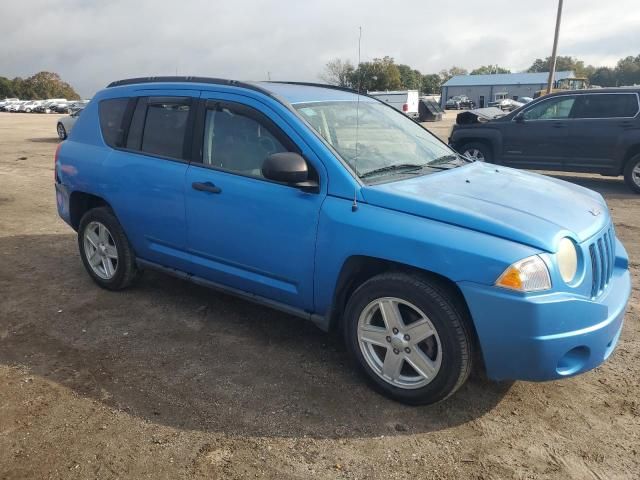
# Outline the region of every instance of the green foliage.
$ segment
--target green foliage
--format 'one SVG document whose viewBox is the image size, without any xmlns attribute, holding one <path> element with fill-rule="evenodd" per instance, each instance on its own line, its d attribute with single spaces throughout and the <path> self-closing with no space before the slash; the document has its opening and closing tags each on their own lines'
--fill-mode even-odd
<svg viewBox="0 0 640 480">
<path fill-rule="evenodd" d="M 422 76 L 421 89 L 421 93 L 426 94 L 439 94 L 441 90 L 442 80 L 438 74 L 428 74 Z"/>
<path fill-rule="evenodd" d="M 43 71 L 25 79 L 17 77 L 12 80 L 0 76 L 0 98 L 11 97 L 17 97 L 23 99 L 30 99 L 65 98 L 71 100 L 80 99 L 80 97 L 71 85 L 63 81 L 58 74 L 50 72 Z"/>
<path fill-rule="evenodd" d="M 393 58 L 386 56 L 381 59 L 377 58 L 370 62 L 363 62 L 354 71 L 351 75 L 350 85 L 354 88 L 361 91 L 392 90 L 397 90 L 402 86 L 399 68 L 394 62 Z"/>
<path fill-rule="evenodd" d="M 343 87 L 350 87 L 351 77 L 355 69 L 349 60 L 344 61 L 340 59 L 333 59 L 326 64 L 324 72 L 319 77 L 328 84 Z"/>
<path fill-rule="evenodd" d="M 328 62 L 323 73 L 319 76 L 328 83 L 365 91 L 380 90 L 417 89 L 422 94 L 439 94 L 443 83 L 455 75 L 468 75 L 467 69 L 455 66 L 436 74 L 424 74 L 408 65 L 395 63 L 393 58 L 386 56 L 369 62 L 363 62 L 357 69 L 348 61 L 337 59 Z M 584 61 L 570 56 L 557 56 L 556 71 L 574 71 L 577 76 L 588 78 L 591 84 L 605 87 L 640 84 L 640 55 L 620 59 L 615 68 L 585 65 Z M 471 75 L 498 73 L 512 73 L 508 69 L 495 65 L 485 65 L 472 70 Z M 35 77 L 26 80 L 16 79 L 12 81 L 0 76 L 0 96 L 21 96 L 8 93 L 16 81 L 27 82 Z M 536 59 L 527 72 L 548 72 L 550 68 L 550 56 L 545 59 Z M 60 95 L 71 99 L 70 95 Z"/>
<path fill-rule="evenodd" d="M 512 72 L 508 69 L 504 68 L 497 65 L 485 65 L 487 66 L 482 66 L 475 69 L 470 72 L 470 75 L 497 74 L 507 74 Z"/>
<path fill-rule="evenodd" d="M 454 76 L 463 75 L 467 75 L 468 71 L 462 67 L 453 66 L 447 70 L 442 70 L 439 74 L 443 83 L 444 83 Z"/>
</svg>

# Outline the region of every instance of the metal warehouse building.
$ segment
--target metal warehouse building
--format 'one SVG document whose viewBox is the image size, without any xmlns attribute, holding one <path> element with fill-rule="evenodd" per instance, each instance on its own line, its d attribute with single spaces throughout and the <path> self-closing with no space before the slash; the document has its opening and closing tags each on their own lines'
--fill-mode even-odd
<svg viewBox="0 0 640 480">
<path fill-rule="evenodd" d="M 459 95 L 466 95 L 480 108 L 487 106 L 489 102 L 505 98 L 511 98 L 516 100 L 520 97 L 533 97 L 535 92 L 546 88 L 548 79 L 548 72 L 535 73 L 492 74 L 484 75 L 464 75 L 454 76 L 442 85 L 441 104 L 443 108 L 447 99 Z M 555 81 L 562 79 L 575 76 L 573 71 L 560 71 L 555 74 Z"/>
</svg>

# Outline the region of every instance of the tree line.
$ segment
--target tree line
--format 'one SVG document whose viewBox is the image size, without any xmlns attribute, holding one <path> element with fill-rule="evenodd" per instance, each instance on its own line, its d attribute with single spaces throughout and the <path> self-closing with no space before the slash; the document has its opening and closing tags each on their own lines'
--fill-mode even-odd
<svg viewBox="0 0 640 480">
<path fill-rule="evenodd" d="M 484 65 L 470 71 L 458 66 L 453 66 L 438 73 L 424 74 L 406 64 L 396 64 L 392 57 L 387 56 L 363 63 L 356 67 L 349 60 L 335 59 L 328 62 L 320 76 L 323 81 L 333 85 L 358 89 L 363 91 L 409 89 L 418 90 L 423 94 L 439 94 L 442 84 L 454 76 L 504 73 L 512 73 L 509 69 L 496 65 Z M 556 62 L 556 71 L 572 70 L 578 76 L 587 78 L 591 85 L 606 87 L 640 84 L 640 55 L 635 57 L 631 56 L 620 59 L 615 67 L 598 67 L 587 65 L 583 61 L 570 56 L 558 56 Z M 551 57 L 544 59 L 536 59 L 525 72 L 546 72 L 550 71 Z"/>
<path fill-rule="evenodd" d="M 17 77 L 12 79 L 0 76 L 0 99 L 5 98 L 18 98 L 28 100 L 37 100 L 51 98 L 65 98 L 71 100 L 81 99 L 80 97 L 71 85 L 63 81 L 57 73 L 43 71 L 26 78 Z"/>
</svg>

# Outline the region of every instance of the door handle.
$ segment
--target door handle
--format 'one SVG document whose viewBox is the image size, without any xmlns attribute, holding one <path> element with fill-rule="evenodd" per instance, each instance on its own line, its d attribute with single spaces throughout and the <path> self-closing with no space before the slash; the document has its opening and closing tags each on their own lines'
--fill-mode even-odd
<svg viewBox="0 0 640 480">
<path fill-rule="evenodd" d="M 221 193 L 221 189 L 210 182 L 196 182 L 192 183 L 192 188 L 199 191 L 203 191 L 205 192 L 218 194 Z"/>
</svg>

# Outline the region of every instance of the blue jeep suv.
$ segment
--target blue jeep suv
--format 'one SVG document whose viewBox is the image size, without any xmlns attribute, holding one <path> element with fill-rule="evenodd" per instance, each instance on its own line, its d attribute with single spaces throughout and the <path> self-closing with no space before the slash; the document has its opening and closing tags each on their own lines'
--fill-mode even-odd
<svg viewBox="0 0 640 480">
<path fill-rule="evenodd" d="M 406 116 L 376 99 L 349 90 L 303 83 L 250 83 L 195 77 L 155 77 L 116 81 L 95 96 L 55 155 L 55 181 L 59 214 L 77 232 L 80 255 L 89 275 L 102 288 L 117 290 L 129 286 L 141 269 L 151 268 L 256 301 L 312 321 L 325 330 L 340 329 L 355 360 L 375 388 L 392 398 L 411 404 L 433 403 L 447 398 L 465 382 L 476 360 L 492 379 L 552 380 L 594 369 L 612 353 L 619 337 L 631 288 L 627 253 L 616 236 L 607 206 L 599 194 L 572 184 L 530 173 L 466 160 Z"/>
</svg>

